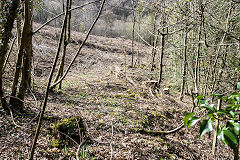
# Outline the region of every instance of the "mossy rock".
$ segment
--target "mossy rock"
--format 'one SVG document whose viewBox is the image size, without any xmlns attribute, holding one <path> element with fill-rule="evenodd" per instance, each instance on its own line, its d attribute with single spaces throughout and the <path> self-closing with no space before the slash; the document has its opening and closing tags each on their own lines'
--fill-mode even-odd
<svg viewBox="0 0 240 160">
<path fill-rule="evenodd" d="M 51 123 L 49 128 L 47 132 L 49 137 L 49 143 L 50 147 L 53 147 L 62 148 L 65 146 L 71 146 L 76 143 L 73 142 L 81 143 L 79 142 L 81 138 L 82 137 L 86 137 L 86 129 L 84 125 L 83 120 L 81 117 L 69 117 L 60 120 L 54 123 Z"/>
</svg>

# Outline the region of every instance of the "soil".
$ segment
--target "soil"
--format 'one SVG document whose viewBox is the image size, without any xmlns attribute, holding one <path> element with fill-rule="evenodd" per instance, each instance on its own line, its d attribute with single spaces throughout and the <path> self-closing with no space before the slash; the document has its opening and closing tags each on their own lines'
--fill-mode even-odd
<svg viewBox="0 0 240 160">
<path fill-rule="evenodd" d="M 157 131 L 174 129 L 182 124 L 184 116 L 192 106 L 191 96 L 185 95 L 183 102 L 178 100 L 179 92 L 170 87 L 169 94 L 164 94 L 163 89 L 167 87 L 168 82 L 164 79 L 158 96 L 152 96 L 146 82 L 149 80 L 157 80 L 158 70 L 150 71 L 151 49 L 152 48 L 140 43 L 134 42 L 133 52 L 131 46 L 132 41 L 121 38 L 110 38 L 95 36 L 91 35 L 87 42 L 64 81 L 61 89 L 56 88 L 49 96 L 46 112 L 35 152 L 35 159 L 76 159 L 76 154 L 79 146 L 75 145 L 62 148 L 49 147 L 49 137 L 47 131 L 51 123 L 55 123 L 61 119 L 72 116 L 82 117 L 87 130 L 87 137 L 82 137 L 80 141 L 85 141 L 84 145 L 80 146 L 80 153 L 85 153 L 85 159 L 150 159 L 148 160 L 158 159 L 233 159 L 232 151 L 221 143 L 217 144 L 217 156 L 212 156 L 211 151 L 211 139 L 212 135 L 206 135 L 199 139 L 199 129 L 197 126 L 189 129 L 188 131 L 184 128 L 173 134 L 156 136 L 140 133 L 136 131 L 143 128 Z M 45 92 L 47 80 L 55 54 L 60 31 L 59 29 L 47 26 L 34 36 L 33 47 L 34 57 L 33 61 L 32 90 L 27 95 L 25 103 L 24 113 L 15 113 L 12 118 L 0 109 L 0 159 L 27 159 L 35 133 L 40 108 Z M 67 48 L 66 66 L 70 63 L 85 35 L 85 34 L 77 32 L 72 32 L 71 41 Z M 14 64 L 16 57 L 16 45 L 15 49 L 11 56 L 5 75 L 5 90 L 9 95 L 11 84 L 13 78 Z M 138 55 L 137 63 L 131 68 L 131 62 L 132 52 L 134 55 L 134 62 L 136 62 L 136 55 Z M 35 29 L 40 24 L 34 24 Z M 13 119 L 16 122 L 17 126 L 13 123 Z"/>
</svg>

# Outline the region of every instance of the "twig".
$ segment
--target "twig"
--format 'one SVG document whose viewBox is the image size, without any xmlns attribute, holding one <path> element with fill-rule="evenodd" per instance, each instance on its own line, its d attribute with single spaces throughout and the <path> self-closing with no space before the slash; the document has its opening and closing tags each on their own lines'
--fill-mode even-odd
<svg viewBox="0 0 240 160">
<path fill-rule="evenodd" d="M 77 142 L 72 138 L 66 134 L 60 131 L 56 130 L 54 130 L 61 134 L 65 136 L 71 140 L 77 145 L 79 145 L 79 143 Z"/>
<path fill-rule="evenodd" d="M 23 128 L 25 126 L 21 126 L 16 123 L 14 119 L 13 114 L 11 108 L 7 105 L 8 108 L 10 113 L 11 118 L 13 123 L 16 127 Z"/>
</svg>

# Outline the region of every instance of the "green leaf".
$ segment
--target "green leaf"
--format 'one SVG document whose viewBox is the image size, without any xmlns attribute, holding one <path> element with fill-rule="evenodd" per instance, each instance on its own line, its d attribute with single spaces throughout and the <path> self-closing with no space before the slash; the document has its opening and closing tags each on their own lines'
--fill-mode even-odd
<svg viewBox="0 0 240 160">
<path fill-rule="evenodd" d="M 205 105 L 200 105 L 201 108 L 205 108 L 210 111 L 215 112 L 216 110 L 214 106 L 214 104 L 209 105 L 207 104 L 203 104 Z"/>
<path fill-rule="evenodd" d="M 195 114 L 193 111 L 192 113 L 188 113 L 185 115 L 184 122 L 184 126 L 188 128 L 187 126 L 189 119 L 193 117 Z"/>
<path fill-rule="evenodd" d="M 237 145 L 238 141 L 237 143 L 237 137 L 233 134 L 229 128 L 223 128 L 223 129 L 218 131 L 218 136 L 217 134 L 218 139 L 222 141 L 223 143 L 228 145 L 231 149 L 235 149 Z"/>
<path fill-rule="evenodd" d="M 237 89 L 240 90 L 240 80 L 237 84 Z"/>
<path fill-rule="evenodd" d="M 199 104 L 199 100 L 200 100 L 205 97 L 202 95 L 198 95 L 198 96 L 194 98 L 194 102 L 196 103 L 197 101 Z"/>
<path fill-rule="evenodd" d="M 235 69 L 233 73 L 235 73 L 239 71 L 240 70 L 240 66 L 236 68 Z"/>
<path fill-rule="evenodd" d="M 187 125 L 187 129 L 192 126 L 196 124 L 196 123 L 201 119 L 197 117 L 193 117 L 191 118 L 190 118 Z"/>
<path fill-rule="evenodd" d="M 224 109 L 221 109 L 217 111 L 217 114 L 220 115 L 224 115 L 230 113 Z"/>
<path fill-rule="evenodd" d="M 200 105 L 204 105 L 208 104 L 208 99 L 203 99 L 199 100 Z"/>
<path fill-rule="evenodd" d="M 227 123 L 228 127 L 229 125 L 231 130 L 232 128 L 233 133 L 237 136 L 239 135 L 240 129 L 240 123 L 236 122 L 232 121 L 234 120 L 229 120 Z"/>
<path fill-rule="evenodd" d="M 232 111 L 229 112 L 230 115 L 232 115 L 230 116 L 234 118 L 235 117 L 235 113 Z"/>
<path fill-rule="evenodd" d="M 211 95 L 212 96 L 214 96 L 218 98 L 219 99 L 221 99 L 222 95 L 217 93 L 216 93 Z"/>
<path fill-rule="evenodd" d="M 200 138 L 206 133 L 211 132 L 213 129 L 213 123 L 212 119 L 208 119 L 210 120 L 203 120 L 200 126 Z"/>
</svg>

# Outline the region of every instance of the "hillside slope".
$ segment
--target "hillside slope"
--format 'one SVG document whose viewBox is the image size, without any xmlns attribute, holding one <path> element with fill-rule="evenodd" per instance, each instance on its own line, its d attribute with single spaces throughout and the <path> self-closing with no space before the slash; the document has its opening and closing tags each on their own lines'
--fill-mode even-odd
<svg viewBox="0 0 240 160">
<path fill-rule="evenodd" d="M 192 104 L 191 98 L 186 96 L 184 102 L 177 101 L 176 91 L 170 89 L 170 94 L 166 95 L 161 92 L 158 98 L 152 96 L 144 82 L 158 74 L 158 72 L 149 72 L 149 65 L 151 58 L 151 48 L 139 43 L 135 42 L 134 53 L 139 55 L 138 62 L 134 68 L 130 68 L 131 56 L 131 40 L 127 40 L 120 38 L 109 38 L 94 36 L 90 36 L 85 46 L 70 72 L 63 82 L 61 91 L 57 89 L 50 94 L 41 134 L 37 147 L 36 156 L 37 159 L 70 159 L 75 158 L 78 146 L 61 149 L 53 148 L 49 148 L 49 137 L 47 133 L 50 124 L 62 118 L 73 116 L 81 116 L 84 120 L 90 138 L 92 142 L 85 145 L 88 150 L 87 156 L 97 159 L 140 159 L 215 159 L 211 155 L 211 142 L 206 135 L 199 141 L 198 128 L 192 128 L 187 132 L 184 128 L 178 132 L 173 134 L 156 136 L 138 133 L 138 129 L 146 128 L 157 131 L 160 130 L 169 130 L 173 129 L 181 124 L 185 113 L 190 110 Z M 57 46 L 58 36 L 60 29 L 47 26 L 34 37 L 34 43 L 33 94 L 29 93 L 26 106 L 27 114 L 14 115 L 14 120 L 23 127 L 21 128 L 17 127 L 13 124 L 12 119 L 1 111 L 0 122 L 1 126 L 0 131 L 1 135 L 0 140 L 0 159 L 26 159 L 34 134 L 40 104 L 43 99 L 43 95 L 45 90 L 46 82 Z M 66 65 L 68 64 L 76 52 L 84 36 L 84 33 L 72 32 L 72 38 L 67 50 Z M 219 144 L 216 159 L 232 159 L 230 151 L 221 144 Z M 10 70 L 8 79 L 12 79 Z M 11 59 L 14 60 L 14 54 Z M 39 25 L 35 23 L 35 27 Z"/>
</svg>

